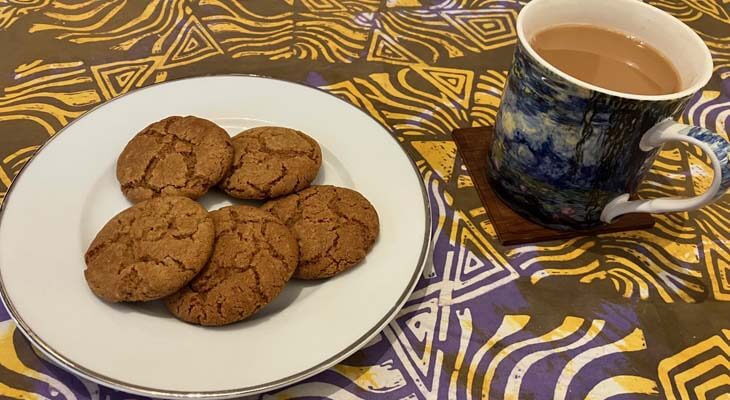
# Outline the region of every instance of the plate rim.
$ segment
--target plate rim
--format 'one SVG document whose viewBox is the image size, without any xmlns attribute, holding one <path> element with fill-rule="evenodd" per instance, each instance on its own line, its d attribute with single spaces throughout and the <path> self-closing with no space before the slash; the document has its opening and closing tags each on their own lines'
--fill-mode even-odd
<svg viewBox="0 0 730 400">
<path fill-rule="evenodd" d="M 157 86 L 175 82 L 205 78 L 230 77 L 256 78 L 300 86 L 326 94 L 365 115 L 379 125 L 395 143 L 409 162 L 418 181 L 424 203 L 425 227 L 423 243 L 416 267 L 407 286 L 396 302 L 375 325 L 347 347 L 319 363 L 302 371 L 277 380 L 257 385 L 233 389 L 206 391 L 185 391 L 167 390 L 148 387 L 118 380 L 93 371 L 75 362 L 54 349 L 46 343 L 29 327 L 10 300 L 0 268 L 0 299 L 17 327 L 32 345 L 57 365 L 76 375 L 102 385 L 129 393 L 152 397 L 175 399 L 197 398 L 204 399 L 225 399 L 250 395 L 272 390 L 295 383 L 330 368 L 360 349 L 385 328 L 394 318 L 410 297 L 418 282 L 426 263 L 431 246 L 431 230 L 432 222 L 430 198 L 418 168 L 414 161 L 397 140 L 382 123 L 369 114 L 343 99 L 318 87 L 259 74 L 247 74 L 227 73 L 225 74 L 207 74 L 179 78 L 138 88 L 96 105 L 65 126 L 44 142 L 17 174 L 7 191 L 0 208 L 0 226 L 15 185 L 27 168 L 46 147 L 75 123 L 90 113 L 119 99 Z"/>
</svg>

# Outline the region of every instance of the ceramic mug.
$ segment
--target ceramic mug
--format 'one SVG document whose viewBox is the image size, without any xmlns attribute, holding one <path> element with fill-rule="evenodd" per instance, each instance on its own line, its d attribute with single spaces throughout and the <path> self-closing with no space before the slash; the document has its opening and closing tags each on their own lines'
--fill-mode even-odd
<svg viewBox="0 0 730 400">
<path fill-rule="evenodd" d="M 494 136 L 489 156 L 488 176 L 497 194 L 510 206 L 525 217 L 542 225 L 559 229 L 585 229 L 608 223 L 618 216 L 629 213 L 655 213 L 694 210 L 720 197 L 730 185 L 729 143 L 718 134 L 699 127 L 679 124 L 669 118 L 683 109 L 690 98 L 710 80 L 713 68 L 710 52 L 699 36 L 687 26 L 665 12 L 636 0 L 534 0 L 523 8 L 517 19 L 518 44 L 495 124 Z M 681 90 L 667 95 L 638 95 L 607 90 L 574 78 L 549 64 L 537 54 L 530 44 L 532 35 L 552 26 L 577 23 L 594 25 L 626 33 L 654 47 L 673 63 L 681 78 Z M 683 141 L 699 146 L 710 158 L 714 172 L 712 184 L 704 194 L 689 198 L 663 198 L 647 200 L 632 200 L 629 195 L 634 193 L 663 144 L 671 141 Z"/>
</svg>

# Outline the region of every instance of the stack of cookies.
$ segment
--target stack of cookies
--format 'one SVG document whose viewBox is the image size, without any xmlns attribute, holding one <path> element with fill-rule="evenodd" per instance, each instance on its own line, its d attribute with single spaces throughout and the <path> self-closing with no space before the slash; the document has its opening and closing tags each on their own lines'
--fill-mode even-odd
<svg viewBox="0 0 730 400">
<path fill-rule="evenodd" d="M 134 205 L 113 217 L 100 231 L 87 250 L 85 277 L 90 288 L 101 299 L 112 302 L 133 302 L 163 299 L 169 311 L 182 321 L 209 326 L 229 324 L 249 317 L 274 299 L 292 277 L 302 279 L 325 279 L 349 269 L 363 260 L 378 236 L 379 224 L 377 213 L 369 201 L 353 190 L 332 186 L 310 186 L 322 164 L 322 152 L 317 142 L 303 132 L 281 127 L 262 127 L 246 130 L 232 138 L 219 126 L 203 118 L 173 116 L 152 124 L 139 133 L 129 142 L 117 161 L 117 176 L 123 193 Z M 195 200 L 216 186 L 233 198 L 266 201 L 259 207 L 244 205 L 229 206 L 209 212 Z"/>
</svg>

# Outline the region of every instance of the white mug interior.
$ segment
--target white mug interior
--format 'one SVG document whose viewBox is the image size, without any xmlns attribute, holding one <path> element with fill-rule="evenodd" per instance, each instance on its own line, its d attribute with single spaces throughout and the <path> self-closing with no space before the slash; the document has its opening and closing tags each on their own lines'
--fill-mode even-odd
<svg viewBox="0 0 730 400">
<path fill-rule="evenodd" d="M 663 11 L 637 0 L 534 0 L 522 9 L 517 20 L 517 32 L 520 43 L 532 57 L 540 61 L 544 66 L 565 79 L 586 88 L 621 97 L 642 100 L 662 100 L 680 98 L 693 94 L 702 88 L 711 79 L 713 68 L 711 54 L 704 42 L 690 27 Z M 548 63 L 536 53 L 530 44 L 530 39 L 537 33 L 551 27 L 565 24 L 588 24 L 624 33 L 641 41 L 656 49 L 673 64 L 680 76 L 681 81 L 680 90 L 674 93 L 662 95 L 641 95 L 619 92 L 599 87 L 575 78 L 561 71 Z"/>
</svg>

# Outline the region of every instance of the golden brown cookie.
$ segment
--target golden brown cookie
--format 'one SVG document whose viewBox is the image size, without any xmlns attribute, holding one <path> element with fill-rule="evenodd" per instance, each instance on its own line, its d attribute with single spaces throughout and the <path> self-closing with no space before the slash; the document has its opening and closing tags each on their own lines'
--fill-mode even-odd
<svg viewBox="0 0 730 400">
<path fill-rule="evenodd" d="M 116 173 L 122 191 L 128 199 L 135 202 L 144 200 L 161 195 L 179 195 L 195 199 L 206 193 L 209 188 L 217 184 L 230 168 L 234 153 L 230 138 L 226 131 L 211 121 L 192 116 L 171 116 L 148 126 L 134 137 L 126 146 L 118 159 Z"/>
<path fill-rule="evenodd" d="M 298 249 L 296 241 L 291 232 L 275 216 L 254 207 L 241 205 L 227 207 L 211 212 L 215 226 L 216 238 L 212 257 L 199 275 L 184 288 L 166 299 L 167 308 L 181 320 L 196 324 L 212 326 L 224 325 L 245 319 L 273 300 L 281 291 L 294 272 L 298 261 Z"/>
<path fill-rule="evenodd" d="M 322 162 L 321 149 L 316 141 L 302 132 L 282 127 L 258 127 L 244 131 L 233 137 L 232 141 L 235 151 L 233 166 L 218 186 L 231 196 L 243 199 L 263 199 L 274 198 L 301 190 L 309 186 L 316 177 Z"/>
<path fill-rule="evenodd" d="M 298 241 L 300 252 L 300 262 L 294 276 L 301 279 L 318 279 L 331 277 L 359 263 L 366 255 L 374 243 L 379 233 L 379 219 L 376 211 L 370 202 L 358 192 L 349 189 L 332 186 L 313 186 L 302 191 L 264 204 L 262 208 L 278 217 L 291 229 Z"/>
<path fill-rule="evenodd" d="M 204 266 L 212 251 L 215 230 L 212 219 L 201 205 L 189 198 L 177 196 L 164 196 L 141 202 L 119 213 L 104 226 L 90 245 L 85 255 L 86 269 L 84 273 L 89 287 L 99 297 L 110 302 L 131 301 L 143 301 L 159 299 L 177 291 L 193 278 Z"/>
</svg>

